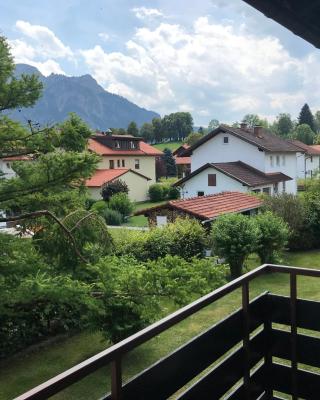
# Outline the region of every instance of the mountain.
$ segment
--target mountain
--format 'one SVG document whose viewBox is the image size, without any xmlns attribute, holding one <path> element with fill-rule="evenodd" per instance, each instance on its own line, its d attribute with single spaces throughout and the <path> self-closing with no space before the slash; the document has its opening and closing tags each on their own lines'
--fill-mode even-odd
<svg viewBox="0 0 320 400">
<path fill-rule="evenodd" d="M 118 128 L 126 128 L 131 121 L 135 121 L 140 126 L 146 122 L 151 122 L 152 118 L 159 117 L 159 114 L 145 109 L 138 106 L 121 96 L 110 93 L 102 88 L 91 75 L 85 75 L 78 77 L 70 77 L 62 75 L 52 74 L 47 77 L 43 76 L 36 68 L 26 64 L 16 64 L 16 76 L 20 76 L 22 73 L 29 74 L 33 73 L 39 76 L 44 85 L 43 95 L 33 107 L 16 110 L 9 113 L 11 117 L 24 123 L 28 120 L 42 124 L 52 124 L 63 121 L 67 116 L 69 112 L 75 112 L 93 129 L 105 130 L 111 127 Z"/>
</svg>

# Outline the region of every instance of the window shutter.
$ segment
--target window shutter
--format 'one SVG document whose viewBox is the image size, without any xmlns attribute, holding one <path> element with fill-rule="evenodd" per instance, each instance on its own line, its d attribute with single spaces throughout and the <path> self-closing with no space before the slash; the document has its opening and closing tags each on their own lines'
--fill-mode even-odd
<svg viewBox="0 0 320 400">
<path fill-rule="evenodd" d="M 208 174 L 208 186 L 216 186 L 216 174 Z"/>
</svg>

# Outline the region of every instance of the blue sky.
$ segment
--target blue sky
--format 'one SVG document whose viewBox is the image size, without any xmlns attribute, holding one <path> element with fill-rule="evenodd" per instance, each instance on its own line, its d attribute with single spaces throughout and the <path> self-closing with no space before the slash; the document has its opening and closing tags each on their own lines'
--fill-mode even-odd
<svg viewBox="0 0 320 400">
<path fill-rule="evenodd" d="M 239 120 L 245 113 L 256 113 L 271 120 L 280 112 L 289 112 L 296 117 L 302 105 L 307 101 L 314 111 L 320 109 L 319 90 L 320 51 L 247 5 L 242 0 L 160 0 L 156 1 L 108 0 L 41 0 L 0 0 L 0 21 L 1 33 L 8 38 L 16 61 L 35 65 L 43 74 L 62 73 L 69 75 L 81 75 L 89 73 L 107 90 L 122 95 L 139 105 L 158 112 L 162 115 L 177 111 L 190 111 L 197 125 L 206 125 L 213 117 L 224 122 Z"/>
</svg>

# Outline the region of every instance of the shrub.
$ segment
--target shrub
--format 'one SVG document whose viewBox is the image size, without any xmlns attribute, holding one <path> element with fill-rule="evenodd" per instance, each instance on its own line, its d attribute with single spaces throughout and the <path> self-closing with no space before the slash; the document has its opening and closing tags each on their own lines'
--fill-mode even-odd
<svg viewBox="0 0 320 400">
<path fill-rule="evenodd" d="M 262 263 L 271 263 L 277 261 L 277 253 L 282 250 L 287 243 L 289 234 L 289 230 L 287 224 L 283 220 L 283 219 L 269 211 L 259 214 L 255 218 L 260 232 L 256 251 L 258 254 Z"/>
<path fill-rule="evenodd" d="M 90 211 L 94 211 L 101 216 L 104 216 L 104 213 L 107 207 L 107 205 L 103 200 L 99 200 L 99 201 L 94 202 L 92 206 L 91 207 Z"/>
<path fill-rule="evenodd" d="M 217 219 L 212 225 L 213 249 L 214 253 L 224 258 L 230 267 L 231 276 L 233 279 L 241 275 L 244 262 L 247 256 L 256 248 L 259 237 L 259 231 L 255 219 L 239 214 L 227 214 L 219 217 Z"/>
<path fill-rule="evenodd" d="M 186 259 L 193 257 L 202 257 L 204 252 L 205 244 L 205 230 L 197 220 L 185 218 L 187 219 L 178 219 L 173 223 L 171 223 L 163 227 L 160 227 L 150 230 L 145 246 L 147 254 L 150 259 L 156 259 L 164 256 L 168 254 L 181 256 Z"/>
<path fill-rule="evenodd" d="M 118 226 L 121 225 L 123 218 L 122 214 L 119 212 L 115 210 L 108 208 L 107 207 L 104 211 L 103 216 L 107 224 L 110 225 Z"/>
<path fill-rule="evenodd" d="M 150 201 L 154 202 L 163 200 L 164 196 L 163 191 L 163 185 L 159 184 L 152 184 L 154 185 L 150 185 L 148 192 L 149 193 Z"/>
<path fill-rule="evenodd" d="M 103 200 L 108 201 L 109 201 L 112 196 L 118 193 L 124 193 L 128 194 L 129 190 L 127 184 L 123 181 L 119 179 L 120 180 L 113 181 L 104 185 L 102 188 L 101 193 Z"/>
<path fill-rule="evenodd" d="M 133 204 L 126 193 L 117 193 L 111 197 L 108 204 L 109 208 L 119 212 L 123 217 L 123 219 L 131 214 L 133 210 Z"/>
<path fill-rule="evenodd" d="M 118 256 L 128 255 L 133 257 L 139 260 L 144 260 L 148 259 L 145 248 L 145 243 L 149 234 L 149 232 L 134 230 L 122 229 L 117 230 L 113 230 L 112 233 L 114 244 L 114 254 Z"/>
<path fill-rule="evenodd" d="M 176 187 L 170 187 L 168 193 L 168 199 L 172 200 L 179 199 L 180 197 L 180 192 L 178 188 Z"/>
</svg>

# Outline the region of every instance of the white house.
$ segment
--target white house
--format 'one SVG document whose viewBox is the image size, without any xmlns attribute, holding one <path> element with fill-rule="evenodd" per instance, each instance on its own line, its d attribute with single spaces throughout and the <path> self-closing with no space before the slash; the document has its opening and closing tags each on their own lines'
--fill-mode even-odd
<svg viewBox="0 0 320 400">
<path fill-rule="evenodd" d="M 320 166 L 320 145 L 308 145 L 298 140 L 292 140 L 291 142 L 296 146 L 300 148 L 306 152 L 302 156 L 297 156 L 298 174 L 298 178 L 311 178 L 315 176 L 319 172 Z"/>
<path fill-rule="evenodd" d="M 185 197 L 212 194 L 224 191 L 242 191 L 267 192 L 271 194 L 283 192 L 296 194 L 297 190 L 297 179 L 299 175 L 297 161 L 299 157 L 304 158 L 305 150 L 286 140 L 272 134 L 261 127 L 249 128 L 243 123 L 239 129 L 223 125 L 211 132 L 185 151 L 183 155 L 191 157 L 191 175 L 176 182 L 176 186 L 181 187 L 182 193 Z"/>
</svg>

